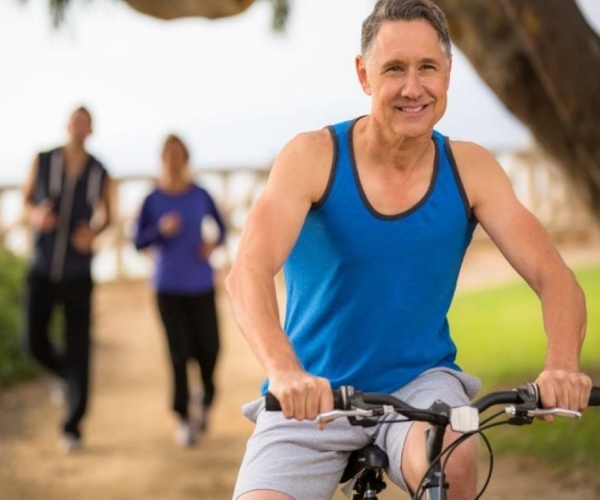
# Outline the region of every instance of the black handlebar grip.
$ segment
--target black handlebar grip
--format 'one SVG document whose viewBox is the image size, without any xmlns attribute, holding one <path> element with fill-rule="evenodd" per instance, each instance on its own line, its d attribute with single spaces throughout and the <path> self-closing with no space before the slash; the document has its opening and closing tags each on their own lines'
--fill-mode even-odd
<svg viewBox="0 0 600 500">
<path fill-rule="evenodd" d="M 275 396 L 272 393 L 268 392 L 265 395 L 265 399 L 266 411 L 281 411 L 281 406 L 279 402 Z"/>
<path fill-rule="evenodd" d="M 594 386 L 596 387 L 592 387 L 589 403 L 590 406 L 600 406 L 600 386 Z"/>
<path fill-rule="evenodd" d="M 279 402 L 275 396 L 272 393 L 268 392 L 265 395 L 265 401 L 266 411 L 281 411 L 281 406 Z M 344 400 L 340 389 L 335 389 L 337 390 L 333 390 L 334 406 L 335 409 L 344 409 Z"/>
</svg>

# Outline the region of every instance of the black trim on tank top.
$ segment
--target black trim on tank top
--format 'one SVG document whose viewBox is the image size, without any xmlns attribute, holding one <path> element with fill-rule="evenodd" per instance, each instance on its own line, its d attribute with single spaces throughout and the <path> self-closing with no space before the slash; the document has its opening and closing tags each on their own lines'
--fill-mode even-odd
<svg viewBox="0 0 600 500">
<path fill-rule="evenodd" d="M 454 176 L 457 187 L 463 203 L 468 221 L 476 223 L 477 221 L 473 214 L 472 208 L 469 203 L 469 202 L 464 185 L 460 176 L 456 161 L 451 148 L 449 138 L 446 136 L 444 136 L 444 146 L 451 168 L 452 172 Z"/>
<path fill-rule="evenodd" d="M 331 167 L 329 176 L 327 184 L 324 192 L 319 200 L 311 204 L 310 210 L 315 210 L 319 208 L 324 204 L 328 197 L 333 185 L 337 168 L 338 157 L 339 153 L 339 142 L 333 126 L 327 126 L 326 128 L 330 133 L 332 139 L 333 145 L 333 155 Z"/>
<path fill-rule="evenodd" d="M 435 154 L 433 167 L 433 171 L 428 189 L 421 199 L 414 205 L 410 208 L 397 214 L 388 215 L 378 212 L 370 203 L 364 191 L 360 180 L 354 152 L 353 139 L 353 129 L 358 119 L 352 123 L 348 131 L 349 155 L 354 176 L 355 184 L 363 203 L 370 213 L 375 217 L 382 220 L 398 220 L 410 215 L 426 203 L 435 189 L 439 172 L 439 168 L 440 154 L 438 144 L 432 136 L 431 140 L 433 141 L 435 149 Z"/>
</svg>

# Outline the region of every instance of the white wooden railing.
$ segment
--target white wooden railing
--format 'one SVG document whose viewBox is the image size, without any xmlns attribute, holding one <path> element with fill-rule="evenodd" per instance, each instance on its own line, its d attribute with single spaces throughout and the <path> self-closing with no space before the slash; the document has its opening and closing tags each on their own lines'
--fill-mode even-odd
<svg viewBox="0 0 600 500">
<path fill-rule="evenodd" d="M 498 152 L 497 156 L 507 172 L 521 201 L 532 210 L 555 237 L 570 235 L 585 238 L 587 234 L 596 230 L 596 226 L 581 202 L 565 181 L 559 170 L 544 156 L 536 150 Z M 129 175 L 115 178 L 114 209 L 114 224 L 99 238 L 97 253 L 94 263 L 94 273 L 97 279 L 103 281 L 148 277 L 152 264 L 149 254 L 136 252 L 131 242 L 133 224 L 143 198 L 153 186 L 155 180 L 154 176 Z M 251 205 L 264 187 L 268 174 L 268 168 L 257 169 L 245 168 L 213 169 L 204 168 L 195 172 L 197 179 L 214 197 L 228 225 L 229 234 L 226 246 L 214 255 L 214 265 L 220 268 L 226 268 L 234 257 L 243 224 Z M 30 247 L 30 232 L 22 218 L 20 186 L 14 185 L 0 186 L 0 247 L 5 247 L 20 255 L 28 255 Z M 476 233 L 476 238 L 486 238 L 480 233 Z"/>
</svg>

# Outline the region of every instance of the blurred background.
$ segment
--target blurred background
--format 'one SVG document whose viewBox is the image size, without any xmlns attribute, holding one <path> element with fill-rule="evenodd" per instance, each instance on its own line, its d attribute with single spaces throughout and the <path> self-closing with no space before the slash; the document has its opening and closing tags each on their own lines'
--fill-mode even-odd
<svg viewBox="0 0 600 500">
<path fill-rule="evenodd" d="M 305 0 L 294 2 L 285 31 L 277 32 L 271 28 L 272 8 L 270 1 L 258 0 L 240 15 L 214 20 L 191 18 L 163 21 L 135 11 L 122 2 L 107 1 L 74 2 L 59 29 L 52 26 L 47 2 L 36 0 L 25 2 L 5 0 L 0 8 L 0 53 L 4 87 L 0 99 L 0 137 L 4 138 L 0 154 L 0 180 L 21 181 L 36 151 L 61 143 L 68 112 L 81 103 L 89 106 L 94 116 L 95 133 L 88 144 L 116 175 L 153 172 L 157 167 L 158 152 L 163 137 L 169 130 L 179 131 L 193 146 L 193 160 L 198 166 L 223 167 L 242 166 L 265 168 L 284 144 L 299 131 L 317 128 L 368 112 L 369 101 L 360 88 L 354 69 L 354 56 L 360 52 L 360 25 L 374 4 L 371 0 Z M 461 52 L 456 51 L 448 112 L 438 127 L 451 137 L 471 139 L 493 149 L 521 147 L 529 143 L 529 134 L 481 81 Z M 587 5 L 589 22 L 600 27 L 600 5 L 593 0 L 579 0 L 582 7 Z"/>
<path fill-rule="evenodd" d="M 176 132 L 187 142 L 197 179 L 215 196 L 230 229 L 227 246 L 213 256 L 221 278 L 234 255 L 247 211 L 264 185 L 271 163 L 283 145 L 297 133 L 369 113 L 369 99 L 361 91 L 354 69 L 354 58 L 360 49 L 360 24 L 373 7 L 373 0 L 297 0 L 290 2 L 284 29 L 273 29 L 275 0 L 257 0 L 235 15 L 213 19 L 195 16 L 166 21 L 143 13 L 118 0 L 72 0 L 57 26 L 48 0 L 2 0 L 0 7 L 0 243 L 0 280 L 7 290 L 0 289 L 0 427 L 0 500 L 50 498 L 228 498 L 250 426 L 239 414 L 239 404 L 253 396 L 263 376 L 234 326 L 224 294 L 219 297 L 225 355 L 219 370 L 224 394 L 213 433 L 193 452 L 172 449 L 164 396 L 167 376 L 160 335 L 146 281 L 152 267 L 150 256 L 135 252 L 130 241 L 133 220 L 160 167 L 160 148 L 167 133 Z M 436 128 L 453 139 L 476 141 L 494 152 L 508 173 L 520 198 L 544 223 L 585 286 L 590 317 L 584 363 L 596 377 L 600 374 L 598 355 L 600 344 L 600 237 L 600 155 L 595 124 L 600 112 L 600 2 L 596 0 L 526 0 L 530 16 L 522 26 L 510 17 L 515 1 L 466 2 L 439 0 L 449 17 L 455 45 L 448 111 Z M 20 358 L 18 343 L 21 269 L 30 246 L 28 229 L 22 222 L 20 187 L 36 153 L 63 144 L 69 113 L 80 104 L 91 109 L 95 131 L 88 143 L 89 150 L 103 161 L 116 181 L 116 224 L 101 237 L 93 271 L 98 282 L 96 393 L 90 424 L 90 447 L 82 457 L 56 459 L 52 433 L 58 410 L 47 402 L 47 387 L 36 369 Z M 544 345 L 540 325 L 535 298 L 528 291 L 510 284 L 516 277 L 479 232 L 468 257 L 452 322 L 462 331 L 477 332 L 494 324 L 500 336 L 510 329 L 515 352 L 500 355 L 496 343 L 473 344 L 473 336 L 456 339 L 464 344 L 464 366 L 480 372 L 489 388 L 534 374 Z M 588 470 L 598 469 L 600 444 L 595 419 L 585 433 L 568 425 L 541 437 L 523 438 L 523 432 L 504 441 L 504 452 L 511 458 L 498 465 L 502 479 L 488 498 L 507 498 L 509 494 L 529 498 L 591 499 L 600 497 L 600 484 Z M 516 58 L 502 58 L 511 35 L 531 58 L 532 80 L 524 79 Z M 510 29 L 503 45 L 484 31 L 494 28 L 501 10 Z M 552 51 L 537 45 L 538 22 L 549 28 L 544 34 L 555 40 Z M 531 466 L 546 478 L 529 491 Z M 534 328 L 539 330 L 526 351 L 517 347 Z M 572 4 L 582 14 L 585 26 L 572 16 Z M 518 329 L 504 321 L 516 318 L 523 324 Z M 576 466 L 565 472 L 564 455 Z M 555 462 L 536 463 L 555 454 Z M 535 98 L 543 93 L 549 104 Z"/>
<path fill-rule="evenodd" d="M 275 1 L 258 0 L 237 15 L 215 19 L 188 17 L 166 21 L 139 12 L 120 1 L 71 1 L 58 26 L 53 21 L 50 3 L 40 0 L 5 0 L 0 7 L 0 62 L 4 76 L 0 98 L 0 186 L 0 236 L 8 247 L 22 253 L 27 245 L 23 232 L 18 229 L 19 201 L 12 188 L 21 184 L 36 152 L 56 146 L 65 139 L 65 126 L 70 110 L 83 103 L 94 114 L 94 132 L 87 147 L 102 160 L 119 183 L 121 221 L 113 235 L 117 240 L 127 239 L 129 225 L 159 168 L 159 148 L 166 133 L 177 132 L 189 143 L 193 165 L 212 188 L 236 230 L 240 228 L 249 204 L 263 185 L 265 174 L 280 148 L 298 132 L 318 128 L 369 112 L 369 101 L 360 88 L 354 71 L 354 57 L 359 51 L 361 22 L 372 7 L 372 0 L 295 1 L 290 4 L 285 27 L 281 30 L 272 29 Z M 557 232 L 589 224 L 578 205 L 586 205 L 586 188 L 575 194 L 575 213 L 567 216 L 556 203 L 562 203 L 574 183 L 590 185 L 587 179 L 554 179 L 560 172 L 551 158 L 541 155 L 536 141 L 526 125 L 516 118 L 483 80 L 459 48 L 455 47 L 448 111 L 437 128 L 451 138 L 476 141 L 495 152 L 509 172 L 522 199 L 549 226 L 555 226 Z M 125 272 L 136 276 L 148 272 L 139 257 L 126 248 L 110 253 L 106 248 L 94 267 L 100 280 Z M 594 0 L 575 1 L 591 28 L 600 28 L 600 3 Z M 223 265 L 234 255 L 237 239 L 234 234 L 226 254 L 214 257 Z M 503 72 L 511 64 L 488 57 Z"/>
</svg>

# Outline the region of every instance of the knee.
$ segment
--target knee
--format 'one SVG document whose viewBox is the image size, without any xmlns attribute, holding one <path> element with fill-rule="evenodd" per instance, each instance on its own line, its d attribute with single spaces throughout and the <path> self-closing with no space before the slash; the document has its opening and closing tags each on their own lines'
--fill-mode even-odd
<svg viewBox="0 0 600 500">
<path fill-rule="evenodd" d="M 457 446 L 450 455 L 446 454 L 442 459 L 446 481 L 449 485 L 449 498 L 453 500 L 471 500 L 476 497 L 477 479 L 479 456 L 479 442 L 477 436 L 473 436 Z M 408 487 L 413 491 L 418 487 L 427 469 L 426 449 L 424 434 L 425 424 L 417 422 L 412 427 L 407 437 L 402 455 L 402 475 Z M 444 439 L 444 450 L 463 434 L 447 432 Z"/>
<path fill-rule="evenodd" d="M 473 436 L 462 443 L 449 455 L 444 468 L 447 482 L 450 486 L 449 490 L 449 498 L 454 499 L 471 499 L 476 497 L 479 456 L 479 442 L 477 436 Z"/>
</svg>

